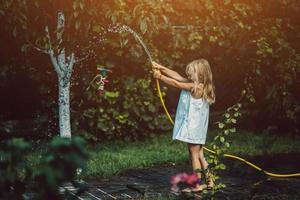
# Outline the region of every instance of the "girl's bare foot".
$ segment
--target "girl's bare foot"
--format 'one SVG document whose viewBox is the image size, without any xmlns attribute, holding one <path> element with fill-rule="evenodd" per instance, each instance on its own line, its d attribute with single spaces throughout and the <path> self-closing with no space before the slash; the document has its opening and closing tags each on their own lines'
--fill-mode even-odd
<svg viewBox="0 0 300 200">
<path fill-rule="evenodd" d="M 207 186 L 206 184 L 199 184 L 201 185 L 197 185 L 194 189 L 193 187 L 192 192 L 201 192 L 208 187 Z"/>
<path fill-rule="evenodd" d="M 201 192 L 208 187 L 207 186 L 206 184 L 197 184 L 199 185 L 195 185 L 197 186 L 193 188 L 186 188 L 180 191 L 183 192 L 189 193 L 192 192 Z"/>
<path fill-rule="evenodd" d="M 192 192 L 192 188 L 185 188 L 180 191 L 184 193 L 188 193 Z"/>
<path fill-rule="evenodd" d="M 207 189 L 213 189 L 213 188 L 215 185 L 211 177 L 209 177 L 207 181 Z"/>
<path fill-rule="evenodd" d="M 202 171 L 204 177 L 205 177 L 204 179 L 208 190 L 214 189 L 212 188 L 215 186 L 211 171 L 210 170 L 209 166 L 207 166 L 207 168 L 203 170 Z"/>
</svg>

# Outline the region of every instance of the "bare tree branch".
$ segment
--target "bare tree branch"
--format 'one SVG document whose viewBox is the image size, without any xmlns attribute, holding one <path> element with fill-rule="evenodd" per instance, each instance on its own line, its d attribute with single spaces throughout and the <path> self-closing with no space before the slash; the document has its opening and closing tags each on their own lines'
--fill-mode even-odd
<svg viewBox="0 0 300 200">
<path fill-rule="evenodd" d="M 72 53 L 71 56 L 68 66 L 69 71 L 73 72 L 71 71 L 73 71 L 73 67 L 75 63 L 76 62 L 74 53 Z"/>
<path fill-rule="evenodd" d="M 57 56 L 57 58 L 59 66 L 61 66 L 63 70 L 63 65 L 64 66 L 65 66 L 67 61 L 66 60 L 65 49 L 63 48 Z"/>
<path fill-rule="evenodd" d="M 56 72 L 57 72 L 58 75 L 62 74 L 62 70 L 58 63 L 58 62 L 54 54 L 54 52 L 51 48 L 50 50 L 50 58 L 52 63 L 54 67 Z"/>
<path fill-rule="evenodd" d="M 88 59 L 89 55 L 86 55 L 85 57 L 78 59 L 79 58 L 75 59 L 75 63 L 78 63 Z"/>
<path fill-rule="evenodd" d="M 45 27 L 46 36 L 48 40 L 49 45 L 49 49 L 53 51 L 53 49 L 50 35 L 48 26 Z"/>
<path fill-rule="evenodd" d="M 55 55 L 55 54 L 52 43 L 49 30 L 48 26 L 45 27 L 46 36 L 48 40 L 50 56 L 52 62 L 54 66 L 55 70 L 58 74 L 61 74 L 63 71 L 63 67 L 62 69 L 61 64 L 57 59 Z"/>
<path fill-rule="evenodd" d="M 185 29 L 189 30 L 194 29 L 203 29 L 203 26 L 199 26 L 189 25 L 173 25 L 172 28 L 175 29 Z"/>
<path fill-rule="evenodd" d="M 57 32 L 56 34 L 57 40 L 59 51 L 58 50 L 59 54 L 65 49 L 60 48 L 63 42 L 63 36 L 65 25 L 65 18 L 64 13 L 60 11 L 59 13 L 58 11 L 57 24 Z"/>
<path fill-rule="evenodd" d="M 49 49 L 43 49 L 38 47 L 32 43 L 28 40 L 27 39 L 27 43 L 33 48 L 38 51 L 46 54 L 50 54 L 50 53 Z"/>
</svg>

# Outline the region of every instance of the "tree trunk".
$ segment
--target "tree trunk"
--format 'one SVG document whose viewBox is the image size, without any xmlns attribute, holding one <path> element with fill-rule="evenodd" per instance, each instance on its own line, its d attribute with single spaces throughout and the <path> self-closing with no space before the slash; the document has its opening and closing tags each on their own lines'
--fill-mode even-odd
<svg viewBox="0 0 300 200">
<path fill-rule="evenodd" d="M 73 52 L 71 55 L 67 56 L 65 50 L 62 46 L 62 35 L 64 30 L 65 20 L 64 14 L 61 12 L 58 13 L 57 32 L 57 41 L 59 46 L 58 49 L 58 53 L 56 56 L 52 48 L 50 37 L 48 30 L 48 28 L 46 29 L 48 37 L 50 44 L 50 50 L 49 52 L 51 60 L 58 77 L 59 93 L 58 101 L 59 107 L 59 120 L 60 136 L 63 137 L 71 138 L 71 133 L 70 110 L 70 84 L 73 67 L 75 63 L 75 57 Z"/>
<path fill-rule="evenodd" d="M 71 132 L 70 113 L 70 82 L 65 83 L 65 82 L 62 76 L 58 76 L 59 86 L 59 97 L 58 101 L 59 107 L 59 120 L 60 136 L 63 137 L 71 138 Z"/>
<path fill-rule="evenodd" d="M 58 46 L 57 49 L 54 49 L 51 40 L 49 31 L 48 26 L 44 27 L 47 35 L 46 36 L 48 40 L 49 49 L 45 50 L 42 50 L 38 48 L 35 48 L 45 53 L 49 54 L 50 58 L 58 77 L 59 89 L 58 97 L 59 113 L 59 122 L 60 136 L 63 137 L 71 138 L 71 133 L 70 110 L 70 84 L 73 67 L 76 62 L 75 55 L 71 51 L 71 55 L 66 55 L 65 49 L 63 46 L 63 34 L 65 26 L 65 17 L 63 11 L 58 13 L 57 23 L 56 38 Z"/>
<path fill-rule="evenodd" d="M 53 53 L 53 52 L 50 54 L 52 63 L 57 73 L 59 86 L 58 102 L 59 106 L 59 118 L 60 136 L 62 137 L 66 137 L 71 138 L 71 132 L 70 111 L 70 87 L 71 77 L 73 69 L 73 66 L 75 62 L 74 54 L 72 52 L 71 56 L 70 56 L 66 58 L 66 57 L 65 53 L 64 48 L 56 58 Z"/>
</svg>

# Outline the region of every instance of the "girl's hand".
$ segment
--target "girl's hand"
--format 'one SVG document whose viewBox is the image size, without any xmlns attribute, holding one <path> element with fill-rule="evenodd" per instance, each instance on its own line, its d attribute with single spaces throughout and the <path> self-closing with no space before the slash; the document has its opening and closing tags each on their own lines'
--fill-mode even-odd
<svg viewBox="0 0 300 200">
<path fill-rule="evenodd" d="M 153 69 L 160 70 L 164 69 L 165 67 L 153 61 L 152 63 Z"/>
<path fill-rule="evenodd" d="M 153 71 L 153 77 L 156 79 L 160 79 L 160 78 L 162 75 L 160 71 L 155 69 Z"/>
</svg>

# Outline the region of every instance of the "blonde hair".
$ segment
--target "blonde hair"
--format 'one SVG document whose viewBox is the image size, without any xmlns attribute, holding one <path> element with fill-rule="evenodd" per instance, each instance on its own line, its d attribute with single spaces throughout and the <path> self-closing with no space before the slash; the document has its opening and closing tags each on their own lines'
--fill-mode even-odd
<svg viewBox="0 0 300 200">
<path fill-rule="evenodd" d="M 186 70 L 186 74 L 190 80 L 194 82 L 195 84 L 191 91 L 193 97 L 198 98 L 203 97 L 209 104 L 213 104 L 215 101 L 215 88 L 213 82 L 213 78 L 210 66 L 207 60 L 203 59 L 199 59 L 193 61 L 187 65 Z"/>
</svg>

